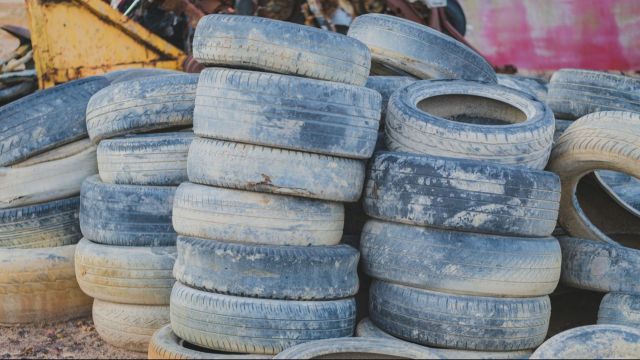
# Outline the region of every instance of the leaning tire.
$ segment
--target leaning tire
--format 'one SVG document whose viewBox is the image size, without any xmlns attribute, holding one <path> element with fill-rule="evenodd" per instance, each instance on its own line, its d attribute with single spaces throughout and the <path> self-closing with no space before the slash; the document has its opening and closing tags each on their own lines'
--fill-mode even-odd
<svg viewBox="0 0 640 360">
<path fill-rule="evenodd" d="M 127 81 L 134 80 L 142 78 L 154 76 L 173 75 L 180 74 L 180 72 L 172 70 L 168 70 L 155 68 L 138 68 L 134 69 L 128 69 L 112 71 L 102 75 L 109 80 L 110 84 L 115 84 Z"/>
<path fill-rule="evenodd" d="M 598 315 L 598 324 L 623 325 L 640 329 L 640 295 L 619 293 L 608 293 L 603 298 L 600 305 Z"/>
<path fill-rule="evenodd" d="M 414 359 L 439 359 L 436 349 L 430 349 L 416 345 L 392 339 L 368 338 L 341 338 L 339 339 L 333 339 L 317 340 L 303 343 L 289 348 L 276 355 L 273 359 L 306 359 L 329 358 L 391 358 Z"/>
<path fill-rule="evenodd" d="M 624 326 L 614 325 L 591 325 L 570 329 L 552 337 L 539 347 L 532 355 L 529 359 L 619 359 L 626 358 L 630 359 L 637 358 L 640 353 L 640 330 Z"/>
<path fill-rule="evenodd" d="M 216 14 L 206 16 L 198 23 L 193 40 L 194 58 L 203 65 L 216 65 L 257 69 L 269 72 L 288 74 L 323 80 L 339 82 L 361 86 L 365 84 L 369 72 L 371 56 L 366 46 L 358 41 L 338 34 L 296 24 L 258 17 Z"/>
<path fill-rule="evenodd" d="M 368 179 L 365 188 L 364 205 L 366 214 L 378 219 L 414 225 L 436 227 L 446 229 L 512 236 L 541 237 L 549 236 L 555 227 L 560 197 L 558 177 L 553 173 L 468 160 L 422 156 L 409 154 L 385 152 L 377 155 L 371 162 Z"/>
<path fill-rule="evenodd" d="M 277 300 L 237 297 L 202 291 L 187 287 L 178 282 L 174 287 L 171 298 L 171 325 L 177 336 L 190 343 L 216 350 L 231 352 L 267 354 L 276 354 L 289 347 L 306 341 L 351 336 L 355 327 L 356 306 L 353 298 L 329 301 L 303 301 Z"/>
<path fill-rule="evenodd" d="M 387 105 L 390 98 L 393 93 L 398 90 L 415 82 L 417 79 L 407 76 L 369 76 L 365 87 L 376 91 L 381 94 L 381 127 L 384 123 L 384 120 L 386 116 Z"/>
<path fill-rule="evenodd" d="M 547 97 L 547 83 L 543 80 L 538 78 L 514 75 L 498 74 L 497 79 L 498 84 L 530 94 L 540 101 L 545 102 Z"/>
<path fill-rule="evenodd" d="M 481 56 L 468 47 L 448 36 L 426 26 L 394 16 L 379 14 L 366 14 L 356 18 L 349 27 L 348 36 L 361 41 L 371 49 L 372 60 L 404 71 L 421 79 L 441 78 L 473 80 L 491 83 L 496 83 L 496 74 L 490 64 Z"/>
<path fill-rule="evenodd" d="M 420 81 L 399 90 L 392 95 L 389 101 L 385 129 L 385 138 L 387 146 L 390 150 L 438 156 L 470 159 L 540 169 L 545 168 L 553 144 L 554 118 L 550 109 L 543 103 L 524 93 L 503 86 L 464 81 L 443 81 Z"/>
</svg>

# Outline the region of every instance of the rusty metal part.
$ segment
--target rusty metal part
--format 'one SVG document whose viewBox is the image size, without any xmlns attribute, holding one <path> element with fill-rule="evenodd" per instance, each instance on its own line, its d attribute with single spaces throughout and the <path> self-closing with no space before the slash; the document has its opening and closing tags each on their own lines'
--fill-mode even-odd
<svg viewBox="0 0 640 360">
<path fill-rule="evenodd" d="M 387 6 L 391 12 L 395 15 L 421 24 L 426 25 L 424 18 L 412 5 L 405 0 L 387 0 Z"/>
<path fill-rule="evenodd" d="M 183 68 L 185 72 L 192 73 L 199 73 L 206 67 L 197 61 L 190 55 L 186 59 L 183 64 Z"/>
</svg>

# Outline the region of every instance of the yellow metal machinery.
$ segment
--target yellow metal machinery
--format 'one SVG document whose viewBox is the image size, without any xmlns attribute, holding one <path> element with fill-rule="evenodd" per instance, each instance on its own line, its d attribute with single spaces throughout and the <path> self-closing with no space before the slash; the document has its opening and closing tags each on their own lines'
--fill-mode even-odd
<svg viewBox="0 0 640 360">
<path fill-rule="evenodd" d="M 182 51 L 119 12 L 100 0 L 26 0 L 30 17 L 31 39 L 33 46 L 36 71 L 38 76 L 39 88 L 46 88 L 75 79 L 120 69 L 142 67 L 148 68 L 181 69 L 187 55 Z"/>
</svg>

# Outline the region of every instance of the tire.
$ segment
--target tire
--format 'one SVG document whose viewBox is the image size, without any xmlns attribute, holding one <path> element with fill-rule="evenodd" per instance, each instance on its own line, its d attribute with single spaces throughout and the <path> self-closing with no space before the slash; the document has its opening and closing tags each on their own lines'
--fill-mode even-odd
<svg viewBox="0 0 640 360">
<path fill-rule="evenodd" d="M 557 117 L 570 120 L 577 119 L 588 114 L 603 111 L 621 111 L 640 112 L 640 80 L 625 76 L 595 71 L 571 69 L 561 69 L 553 74 L 549 83 L 549 89 L 547 102 Z"/>
<path fill-rule="evenodd" d="M 514 75 L 498 74 L 497 77 L 497 83 L 500 85 L 524 92 L 534 97 L 541 102 L 546 102 L 548 89 L 547 88 L 547 83 L 543 80 L 538 78 Z"/>
<path fill-rule="evenodd" d="M 365 161 L 259 146 L 200 138 L 196 138 L 189 150 L 188 168 L 189 180 L 194 183 L 237 189 L 342 202 L 359 200 L 361 194 L 365 176 Z"/>
<path fill-rule="evenodd" d="M 370 89 L 349 85 L 276 74 L 268 74 L 252 71 L 213 68 L 203 70 L 198 85 L 194 115 L 194 131 L 197 136 L 246 143 L 358 159 L 366 159 L 370 157 L 375 146 L 380 115 L 380 94 Z"/>
<path fill-rule="evenodd" d="M 539 347 L 532 355 L 530 359 L 565 359 L 569 358 L 578 359 L 610 359 L 614 358 L 619 359 L 625 358 L 632 359 L 636 358 L 640 352 L 640 330 L 624 326 L 608 325 L 591 325 L 570 329 L 552 337 Z"/>
<path fill-rule="evenodd" d="M 614 243 L 613 232 L 636 233 L 640 230 L 637 225 L 637 218 L 615 203 L 608 207 L 606 202 L 613 202 L 610 197 L 604 195 L 598 198 L 594 192 L 603 190 L 595 186 L 583 195 L 578 186 L 584 175 L 597 170 L 611 170 L 640 178 L 640 114 L 621 112 L 600 112 L 585 116 L 573 123 L 560 138 L 554 148 L 548 168 L 560 176 L 563 194 L 560 204 L 559 223 L 571 236 Z"/>
<path fill-rule="evenodd" d="M 609 293 L 604 296 L 601 303 L 598 314 L 598 324 L 621 325 L 632 327 L 640 330 L 640 295 L 619 293 Z"/>
<path fill-rule="evenodd" d="M 370 317 L 374 324 L 387 333 L 405 340 L 424 345 L 466 350 L 507 351 L 532 349 L 543 343 L 548 329 L 551 309 L 549 297 L 517 298 L 475 297 L 434 292 L 375 280 L 371 287 Z"/>
<path fill-rule="evenodd" d="M 89 77 L 64 84 L 43 91 L 39 91 L 4 106 L 0 107 L 0 161 L 0 166 L 12 165 L 46 151 L 83 138 L 87 136 L 87 128 L 85 122 L 85 112 L 90 98 L 109 83 L 104 77 Z"/>
<path fill-rule="evenodd" d="M 89 140 L 85 139 L 61 147 L 36 156 L 18 164 L 0 169 L 0 209 L 32 205 L 79 195 L 83 179 L 97 173 L 96 149 Z"/>
<path fill-rule="evenodd" d="M 556 119 L 555 124 L 554 141 L 553 139 L 554 145 L 558 143 L 558 141 L 560 137 L 567 129 L 573 122 L 574 121 L 568 120 L 564 120 Z"/>
<path fill-rule="evenodd" d="M 159 329 L 169 323 L 169 306 L 151 306 L 143 305 L 121 304 L 103 301 L 95 299 L 93 305 L 93 320 L 96 330 L 102 339 L 107 343 L 113 346 L 136 352 L 147 352 L 151 336 Z"/>
<path fill-rule="evenodd" d="M 550 294 L 556 287 L 560 278 L 562 254 L 558 242 L 554 237 L 536 238 L 508 237 L 462 232 L 456 232 L 371 220 L 364 227 L 360 247 L 365 272 L 373 278 L 404 285 L 434 291 L 467 295 L 505 297 L 536 297 Z"/>
<path fill-rule="evenodd" d="M 84 294 L 79 288 L 75 278 L 74 267 L 74 258 L 75 244 L 50 248 L 32 249 L 5 249 L 0 252 L 0 325 L 10 325 L 61 321 L 90 315 L 92 299 Z"/>
<path fill-rule="evenodd" d="M 442 81 L 420 81 L 399 90 L 389 99 L 385 129 L 385 137 L 387 146 L 390 150 L 420 154 L 477 160 L 538 169 L 542 169 L 546 166 L 553 143 L 554 123 L 553 113 L 545 104 L 524 93 L 498 85 L 482 84 L 476 82 L 440 80 Z"/>
<path fill-rule="evenodd" d="M 177 189 L 173 212 L 173 225 L 177 232 L 182 235 L 211 239 L 223 239 L 228 242 L 261 244 L 266 245 L 297 245 L 302 246 L 315 245 L 335 245 L 340 242 L 344 223 L 344 210 L 340 203 L 320 201 L 289 196 L 267 194 L 205 186 L 188 183 L 183 183 Z"/>
<path fill-rule="evenodd" d="M 371 52 L 372 60 L 406 72 L 421 79 L 443 78 L 448 79 L 460 79 L 496 83 L 496 74 L 490 64 L 480 55 L 463 44 L 448 36 L 426 26 L 394 16 L 379 14 L 365 14 L 357 17 L 351 24 L 347 35 L 361 41 L 368 46 Z"/>
<path fill-rule="evenodd" d="M 171 325 L 176 335 L 189 343 L 220 351 L 263 354 L 276 354 L 289 347 L 307 341 L 351 336 L 355 327 L 356 308 L 354 298 L 328 301 L 300 301 L 261 299 L 232 296 L 206 292 L 190 288 L 177 282 L 174 287 L 171 298 Z"/>
<path fill-rule="evenodd" d="M 309 247 L 305 246 L 271 246 L 236 244 L 204 239 L 180 236 L 177 241 L 178 259 L 174 268 L 174 275 L 177 280 L 184 284 L 201 290 L 231 295 L 275 299 L 308 300 L 327 300 L 344 298 L 354 296 L 358 291 L 358 280 L 357 269 L 359 257 L 358 251 L 347 245 Z"/>
<path fill-rule="evenodd" d="M 414 359 L 439 359 L 437 352 L 434 350 L 408 343 L 390 339 L 370 338 L 341 338 L 339 339 L 329 339 L 306 342 L 289 348 L 276 355 L 273 359 L 306 359 L 329 358 L 356 359 L 369 358 L 367 359 L 391 358 Z"/>
<path fill-rule="evenodd" d="M 109 302 L 140 305 L 169 305 L 169 300 L 172 287 L 175 281 L 172 275 L 172 271 L 176 256 L 176 250 L 175 246 L 155 247 L 112 246 L 97 244 L 83 238 L 76 247 L 75 262 L 76 276 L 82 291 L 93 298 Z"/>
<path fill-rule="evenodd" d="M 83 234 L 87 239 L 100 244 L 122 246 L 169 246 L 174 245 L 177 236 L 172 225 L 172 217 L 173 199 L 177 187 L 171 187 L 105 184 L 97 175 L 88 178 L 82 183 L 80 209 L 80 224 Z"/>
<path fill-rule="evenodd" d="M 216 65 L 237 68 L 248 68 L 270 72 L 287 74 L 322 80 L 332 81 L 361 86 L 365 84 L 370 68 L 371 55 L 365 45 L 351 38 L 314 28 L 291 23 L 258 17 L 216 14 L 206 16 L 198 23 L 193 40 L 193 56 L 200 63 L 206 66 Z"/>
<path fill-rule="evenodd" d="M 187 154 L 194 135 L 189 132 L 171 132 L 160 134 L 149 134 L 101 141 L 98 147 L 97 154 L 100 177 L 106 183 L 133 185 L 176 186 L 183 182 L 187 181 Z"/>
<path fill-rule="evenodd" d="M 408 76 L 369 76 L 365 87 L 376 91 L 381 94 L 381 114 L 380 127 L 384 127 L 384 122 L 386 115 L 387 106 L 389 99 L 394 92 L 415 82 L 417 80 Z"/>
<path fill-rule="evenodd" d="M 109 80 L 110 84 L 115 84 L 127 81 L 141 79 L 139 78 L 153 77 L 167 75 L 174 75 L 179 74 L 182 72 L 171 70 L 160 69 L 154 68 L 137 68 L 133 69 L 128 69 L 112 71 L 104 74 L 103 76 L 108 80 Z"/>
<path fill-rule="evenodd" d="M 52 201 L 44 203 L 0 210 L 0 249 L 22 249 L 54 247 L 75 244 L 82 238 L 79 223 L 79 197 L 72 197 L 65 199 Z"/>
<path fill-rule="evenodd" d="M 345 236 L 349 235 L 356 236 L 359 243 L 362 230 L 365 224 L 369 220 L 368 216 L 364 213 L 362 198 L 357 202 L 344 203 L 345 214 L 344 227 L 343 231 Z"/>
<path fill-rule="evenodd" d="M 545 237 L 550 235 L 555 228 L 560 198 L 560 184 L 557 176 L 553 173 L 468 160 L 423 156 L 399 153 L 383 152 L 377 154 L 371 162 L 365 189 L 364 202 L 365 211 L 370 217 L 413 225 L 435 227 L 444 229 L 502 235 L 532 237 Z"/>
<path fill-rule="evenodd" d="M 640 180 L 622 173 L 607 171 L 594 171 L 595 178 L 598 184 L 613 200 L 627 211 L 639 217 L 640 217 Z"/>
<path fill-rule="evenodd" d="M 568 237 L 559 237 L 563 257 L 562 262 L 561 282 L 566 285 L 577 288 L 594 291 L 606 292 L 640 293 L 640 283 L 636 281 L 640 267 L 640 250 L 602 242 Z"/>
<path fill-rule="evenodd" d="M 112 85 L 94 95 L 87 106 L 86 123 L 89 135 L 92 141 L 97 144 L 101 140 L 130 133 L 139 133 L 191 126 L 193 122 L 193 113 L 195 101 L 195 93 L 198 74 L 180 74 L 178 75 L 152 76 L 123 82 Z"/>
</svg>

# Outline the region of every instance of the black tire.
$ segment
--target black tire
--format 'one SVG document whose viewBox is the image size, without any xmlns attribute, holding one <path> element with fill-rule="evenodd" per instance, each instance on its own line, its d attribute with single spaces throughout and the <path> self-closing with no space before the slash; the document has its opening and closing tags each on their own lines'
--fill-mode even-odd
<svg viewBox="0 0 640 360">
<path fill-rule="evenodd" d="M 20 249 L 54 247 L 68 245 L 77 243 L 82 237 L 79 224 L 79 208 L 80 200 L 78 196 L 65 199 L 52 201 L 38 204 L 0 210 L 0 249 L 8 249 L 15 248 Z"/>
<path fill-rule="evenodd" d="M 198 74 L 180 74 L 178 75 L 152 76 L 123 82 L 112 85 L 95 94 L 88 103 L 86 115 L 86 124 L 89 135 L 93 142 L 97 144 L 100 140 L 130 133 L 138 133 L 192 126 L 196 85 L 198 78 Z"/>
<path fill-rule="evenodd" d="M 360 42 L 342 35 L 297 24 L 258 17 L 216 14 L 206 16 L 199 21 L 193 40 L 193 57 L 203 65 L 216 65 L 249 68 L 271 72 L 288 74 L 323 80 L 339 82 L 361 86 L 365 84 L 370 68 L 371 55 L 366 46 Z"/>
<path fill-rule="evenodd" d="M 621 325 L 628 326 L 640 329 L 640 295 L 635 294 L 613 293 L 608 293 L 603 298 L 599 308 L 597 324 Z"/>
<path fill-rule="evenodd" d="M 442 80 L 438 81 L 420 81 L 403 88 L 394 93 L 389 101 L 385 129 L 386 146 L 391 150 L 421 154 L 479 160 L 538 169 L 543 169 L 546 165 L 553 145 L 554 117 L 548 106 L 529 95 L 503 86 L 458 80 Z"/>
<path fill-rule="evenodd" d="M 194 134 L 204 137 L 351 158 L 368 159 L 374 151 L 380 117 L 380 95 L 373 90 L 356 86 L 302 78 L 298 77 L 250 71 L 212 68 L 203 70 L 198 85 L 194 118 Z"/>
<path fill-rule="evenodd" d="M 110 84 L 115 84 L 131 80 L 154 76 L 171 75 L 181 74 L 179 71 L 169 70 L 153 68 L 137 68 L 135 69 L 128 69 L 112 71 L 104 74 L 103 76 L 109 80 Z"/>
<path fill-rule="evenodd" d="M 640 330 L 625 326 L 613 325 L 591 325 L 571 329 L 563 332 L 552 337 L 539 347 L 532 355 L 529 359 L 632 359 L 637 358 L 640 353 Z"/>
<path fill-rule="evenodd" d="M 498 74 L 497 79 L 498 84 L 530 94 L 538 100 L 546 103 L 547 93 L 548 92 L 547 83 L 543 80 L 538 78 L 514 75 Z"/>
<path fill-rule="evenodd" d="M 189 180 L 194 183 L 236 189 L 303 197 L 342 202 L 347 201 L 356 201 L 360 198 L 365 175 L 365 165 L 364 161 L 268 147 L 200 138 L 196 137 L 189 150 L 188 165 Z"/>
<path fill-rule="evenodd" d="M 561 69 L 553 74 L 550 81 L 547 102 L 557 117 L 572 120 L 594 112 L 607 111 L 621 111 L 640 112 L 640 80 L 630 77 L 603 72 L 573 69 Z"/>
<path fill-rule="evenodd" d="M 368 14 L 357 17 L 349 27 L 348 35 L 365 43 L 371 51 L 372 60 L 406 72 L 421 79 L 443 78 L 448 79 L 460 79 L 496 83 L 496 74 L 490 64 L 480 55 L 468 47 L 454 39 L 433 29 L 412 21 L 393 16 L 381 14 Z"/>
<path fill-rule="evenodd" d="M 464 232 L 445 231 L 427 227 L 420 227 L 374 220 L 370 220 L 365 226 L 360 244 L 363 265 L 366 273 L 375 278 L 399 284 L 435 291 L 476 296 L 517 297 L 532 297 L 550 294 L 556 287 L 560 278 L 562 256 L 558 242 L 554 237 L 536 238 L 507 237 Z"/>
<path fill-rule="evenodd" d="M 128 246 L 167 246 L 174 245 L 177 236 L 172 225 L 172 207 L 176 187 L 167 187 L 105 184 L 97 175 L 88 178 L 84 181 L 81 190 L 80 217 L 80 225 L 84 236 L 94 242 L 107 245 Z"/>
<path fill-rule="evenodd" d="M 445 12 L 448 20 L 460 35 L 465 36 L 466 34 L 467 21 L 463 9 L 457 0 L 448 0 L 445 8 Z M 445 29 L 445 33 L 451 36 L 448 30 Z"/>
<path fill-rule="evenodd" d="M 415 78 L 407 76 L 369 76 L 365 87 L 376 91 L 381 94 L 381 114 L 380 127 L 384 127 L 384 122 L 386 115 L 387 105 L 390 98 L 393 93 L 398 90 L 415 82 Z"/>
<path fill-rule="evenodd" d="M 176 186 L 183 182 L 187 181 L 187 156 L 194 135 L 190 132 L 169 132 L 171 133 L 139 135 L 115 139 L 102 140 L 98 146 L 97 155 L 100 178 L 107 183 L 135 185 Z"/>
<path fill-rule="evenodd" d="M 313 340 L 351 336 L 355 327 L 356 307 L 353 298 L 328 301 L 301 301 L 262 299 L 239 297 L 206 292 L 190 288 L 178 282 L 174 287 L 171 297 L 171 326 L 176 335 L 189 343 L 220 351 L 263 354 L 275 354 L 294 345 Z"/>
<path fill-rule="evenodd" d="M 333 339 L 317 340 L 303 343 L 289 348 L 276 355 L 273 359 L 311 359 L 326 358 L 359 359 L 363 358 L 368 359 L 379 359 L 384 358 L 397 359 L 440 359 L 436 349 L 430 349 L 416 345 L 392 339 L 370 338 L 342 338 L 340 339 Z"/>
<path fill-rule="evenodd" d="M 110 83 L 103 77 L 90 77 L 74 81 L 32 94 L 4 106 L 0 107 L 0 159 L 0 166 L 5 166 L 17 163 L 35 155 L 87 136 L 87 127 L 85 121 L 85 115 L 89 98 Z"/>
<path fill-rule="evenodd" d="M 491 234 L 532 237 L 545 237 L 551 234 L 556 225 L 560 196 L 560 182 L 558 177 L 553 173 L 468 160 L 423 156 L 399 153 L 383 152 L 377 154 L 371 162 L 365 189 L 364 202 L 365 213 L 378 219 L 408 224 Z"/>
<path fill-rule="evenodd" d="M 538 346 L 544 341 L 548 329 L 551 310 L 549 296 L 530 298 L 510 298 L 480 297 L 457 295 L 428 291 L 380 281 L 373 281 L 371 288 L 370 316 L 373 323 L 387 333 L 405 340 L 423 345 L 468 350 L 506 351 L 532 349 Z"/>
<path fill-rule="evenodd" d="M 274 246 L 235 244 L 212 240 L 180 236 L 177 241 L 178 257 L 174 270 L 174 277 L 183 284 L 202 290 L 231 295 L 276 299 L 311 300 L 329 300 L 354 296 L 358 290 L 358 280 L 357 269 L 359 257 L 358 251 L 347 245 L 325 246 Z"/>
</svg>

